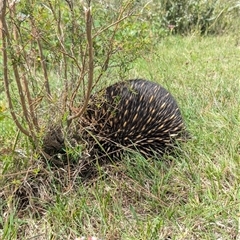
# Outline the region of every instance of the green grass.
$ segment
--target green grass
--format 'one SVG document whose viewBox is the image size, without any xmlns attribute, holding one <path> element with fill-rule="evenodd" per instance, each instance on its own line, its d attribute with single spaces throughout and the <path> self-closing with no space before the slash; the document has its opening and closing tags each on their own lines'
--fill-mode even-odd
<svg viewBox="0 0 240 240">
<path fill-rule="evenodd" d="M 38 218 L 30 213 L 22 217 L 16 214 L 14 207 L 9 205 L 10 199 L 0 202 L 2 209 L 0 213 L 0 236 L 4 239 L 30 239 L 34 237 L 38 239 L 74 239 L 75 237 L 95 235 L 103 239 L 145 240 L 156 239 L 195 239 L 240 239 L 240 85 L 240 48 L 237 44 L 237 38 L 232 36 L 212 37 L 170 37 L 163 40 L 147 55 L 138 60 L 128 78 L 143 77 L 160 83 L 174 95 L 178 102 L 183 114 L 187 126 L 192 136 L 191 140 L 182 146 L 181 154 L 174 157 L 165 157 L 162 161 L 146 160 L 139 156 L 129 156 L 124 161 L 106 166 L 100 167 L 98 176 L 87 182 L 79 181 L 77 189 L 70 189 L 59 190 L 57 184 L 53 203 L 41 203 L 47 210 L 44 215 Z M 1 134 L 9 132 L 5 129 L 5 119 L 0 122 Z M 10 137 L 2 135 L 3 140 L 16 137 L 9 124 Z M 6 155 L 1 162 L 2 167 L 9 159 Z M 7 149 L 10 140 L 5 143 Z"/>
</svg>

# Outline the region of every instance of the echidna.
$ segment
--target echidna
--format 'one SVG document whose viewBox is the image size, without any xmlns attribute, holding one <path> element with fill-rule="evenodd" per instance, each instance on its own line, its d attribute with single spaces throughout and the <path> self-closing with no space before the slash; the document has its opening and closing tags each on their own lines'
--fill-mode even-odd
<svg viewBox="0 0 240 240">
<path fill-rule="evenodd" d="M 174 144 L 177 140 L 182 140 L 185 129 L 182 117 L 178 106 L 172 95 L 160 85 L 147 80 L 139 79 L 134 79 L 114 84 L 101 91 L 92 97 L 87 110 L 83 116 L 83 120 L 86 132 L 90 138 L 94 143 L 94 148 L 100 156 L 109 156 L 112 158 L 119 158 L 124 150 L 136 150 L 146 157 L 152 156 L 156 153 L 160 155 L 173 148 Z"/>
</svg>

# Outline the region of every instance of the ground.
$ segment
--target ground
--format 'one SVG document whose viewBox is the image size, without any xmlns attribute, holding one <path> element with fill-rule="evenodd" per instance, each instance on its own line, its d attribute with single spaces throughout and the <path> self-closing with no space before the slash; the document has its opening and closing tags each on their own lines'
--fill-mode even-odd
<svg viewBox="0 0 240 240">
<path fill-rule="evenodd" d="M 0 236 L 4 239 L 73 239 L 83 236 L 96 236 L 102 239 L 146 240 L 157 239 L 240 239 L 240 188 L 240 139 L 240 70 L 239 66 L 240 56 L 239 37 L 229 35 L 218 37 L 200 37 L 196 36 L 182 37 L 169 37 L 163 40 L 147 55 L 135 62 L 134 67 L 129 74 L 129 78 L 143 77 L 158 82 L 170 91 L 178 102 L 188 129 L 192 136 L 191 140 L 179 147 L 179 154 L 174 156 L 165 156 L 161 159 L 145 159 L 139 154 L 127 156 L 123 161 L 101 165 L 95 164 L 95 175 L 87 174 L 90 170 L 86 169 L 84 177 L 78 175 L 83 167 L 79 161 L 59 167 L 42 161 L 28 149 L 23 136 L 17 134 L 10 119 L 6 118 L 0 121 L 1 137 L 1 191 Z M 22 202 L 25 210 L 19 212 L 14 197 L 16 193 L 20 194 L 19 186 L 24 186 L 25 193 L 31 194 L 32 198 Z M 9 150 L 16 139 L 16 149 L 14 153 Z"/>
</svg>

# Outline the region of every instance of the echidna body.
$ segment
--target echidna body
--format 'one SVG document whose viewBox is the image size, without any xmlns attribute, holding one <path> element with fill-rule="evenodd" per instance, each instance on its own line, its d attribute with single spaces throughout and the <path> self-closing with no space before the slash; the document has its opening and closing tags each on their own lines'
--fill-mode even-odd
<svg viewBox="0 0 240 240">
<path fill-rule="evenodd" d="M 177 104 L 172 95 L 160 85 L 143 79 L 135 79 L 113 84 L 93 97 L 86 112 L 83 117 L 88 134 L 94 142 L 94 147 L 100 156 L 109 156 L 115 158 L 119 158 L 123 151 L 127 149 L 131 150 L 136 150 L 146 157 L 152 156 L 156 153 L 161 155 L 167 150 L 172 148 L 176 140 L 181 140 L 185 128 L 181 114 Z"/>
</svg>

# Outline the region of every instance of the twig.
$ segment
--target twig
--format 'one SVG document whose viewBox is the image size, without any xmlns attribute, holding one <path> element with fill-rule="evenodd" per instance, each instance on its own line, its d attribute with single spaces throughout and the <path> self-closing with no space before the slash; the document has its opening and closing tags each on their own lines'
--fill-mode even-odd
<svg viewBox="0 0 240 240">
<path fill-rule="evenodd" d="M 89 101 L 92 88 L 93 84 L 93 72 L 94 68 L 93 61 L 93 51 L 92 32 L 92 21 L 91 8 L 89 7 L 87 8 L 85 8 L 86 28 L 87 39 L 88 45 L 88 69 L 89 67 L 88 76 L 88 86 L 85 100 L 83 105 L 81 109 L 74 115 L 70 116 L 68 120 L 70 125 L 70 123 L 71 121 L 76 118 L 80 116 L 84 112 L 87 107 Z"/>
<path fill-rule="evenodd" d="M 124 20 L 130 16 L 128 15 L 125 16 L 120 19 L 119 19 L 113 23 L 100 30 L 95 34 L 93 35 L 93 39 L 99 35 L 103 32 L 115 25 L 117 25 Z"/>
<path fill-rule="evenodd" d="M 38 46 L 38 50 L 41 62 L 41 68 L 42 66 L 45 81 L 44 84 L 46 92 L 48 96 L 48 98 L 51 98 L 51 94 L 49 82 L 47 70 L 45 59 L 42 48 L 42 45 L 40 39 L 40 35 L 38 30 L 35 24 L 34 18 L 30 17 L 30 22 L 31 20 L 32 27 L 35 33 L 34 35 L 35 35 L 37 42 Z"/>
<path fill-rule="evenodd" d="M 20 130 L 22 132 L 28 137 L 32 137 L 32 134 L 20 124 L 14 110 L 14 106 L 13 105 L 9 87 L 8 72 L 8 66 L 7 47 L 7 38 L 9 41 L 9 35 L 7 25 L 5 20 L 6 8 L 6 1 L 3 1 L 3 3 L 1 11 L 2 31 L 2 44 L 3 62 L 4 82 L 5 90 L 8 101 L 9 106 L 12 117 L 17 126 Z M 21 85 L 19 81 L 19 77 L 17 68 L 15 63 L 13 63 L 13 68 L 17 83 L 18 87 L 22 88 L 21 87 Z M 26 106 L 25 104 L 21 107 L 23 107 L 24 115 L 28 118 L 26 114 L 27 114 Z M 23 102 L 24 104 L 24 98 L 23 94 L 20 93 L 21 104 Z"/>
<path fill-rule="evenodd" d="M 73 55 L 68 54 L 65 48 L 64 43 L 64 31 L 62 30 L 61 23 L 61 12 L 59 8 L 58 13 L 58 17 L 56 13 L 56 8 L 53 6 L 51 1 L 49 0 L 48 1 L 49 7 L 51 12 L 53 15 L 54 19 L 57 24 L 57 31 L 56 35 L 60 44 L 61 49 L 58 51 L 62 53 L 62 54 L 64 65 L 64 85 L 65 85 L 63 94 L 62 103 L 63 108 L 62 111 L 65 112 L 66 110 L 68 93 L 68 89 L 69 87 L 67 79 L 68 79 L 68 71 L 67 56 L 73 59 L 76 64 L 77 60 L 73 57 Z M 66 1 L 70 9 L 71 13 L 73 12 L 71 3 L 68 1 Z M 78 67 L 78 62 L 77 65 Z"/>
<path fill-rule="evenodd" d="M 132 16 L 132 14 L 127 14 L 126 16 L 122 17 L 123 14 L 129 5 L 130 4 L 130 0 L 125 6 L 126 7 L 121 8 L 117 21 L 103 29 L 96 34 L 99 34 L 106 30 L 110 27 L 115 25 L 115 27 L 113 33 L 109 42 L 109 47 L 106 58 L 101 68 L 101 71 L 97 78 L 97 79 L 93 87 L 93 89 L 100 80 L 104 72 L 108 69 L 110 57 L 111 57 L 113 49 L 113 44 L 116 33 L 118 29 L 119 23 L 121 22 L 130 16 Z"/>
<path fill-rule="evenodd" d="M 80 76 L 75 88 L 73 91 L 70 102 L 70 108 L 73 108 L 73 103 L 79 89 L 80 85 L 83 80 L 86 73 L 85 70 L 86 61 L 87 51 L 87 49 L 88 51 L 87 46 L 83 55 L 82 66 Z"/>
</svg>

